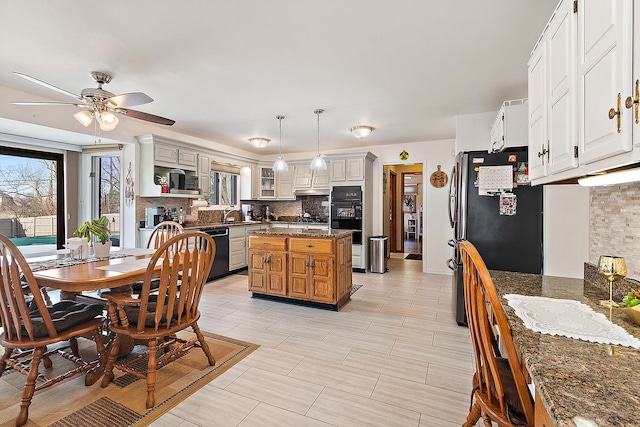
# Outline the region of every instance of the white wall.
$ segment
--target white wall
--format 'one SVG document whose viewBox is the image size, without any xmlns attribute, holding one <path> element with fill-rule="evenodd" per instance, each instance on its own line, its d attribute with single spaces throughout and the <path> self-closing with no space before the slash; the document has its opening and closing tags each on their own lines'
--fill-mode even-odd
<svg viewBox="0 0 640 427">
<path fill-rule="evenodd" d="M 447 241 L 453 237 L 453 231 L 450 226 L 448 216 L 448 184 L 441 188 L 435 188 L 429 182 L 430 175 L 437 170 L 437 166 L 441 164 L 441 168 L 449 177 L 454 161 L 455 140 L 441 140 L 371 147 L 371 152 L 378 157 L 374 164 L 373 189 L 374 194 L 373 217 L 373 234 L 383 234 L 383 167 L 387 165 L 423 163 L 423 202 L 424 206 L 423 229 L 423 271 L 428 273 L 451 274 L 451 270 L 447 268 L 446 261 L 453 256 L 452 248 L 447 245 Z M 409 158 L 405 161 L 400 160 L 399 155 L 402 150 L 406 150 L 409 154 Z"/>
<path fill-rule="evenodd" d="M 584 270 L 584 263 L 588 261 L 589 255 L 589 209 L 590 197 L 588 188 L 575 185 L 549 185 L 544 187 L 543 196 L 544 201 L 543 226 L 543 243 L 544 249 L 543 270 L 545 275 L 579 278 L 583 278 Z"/>
</svg>

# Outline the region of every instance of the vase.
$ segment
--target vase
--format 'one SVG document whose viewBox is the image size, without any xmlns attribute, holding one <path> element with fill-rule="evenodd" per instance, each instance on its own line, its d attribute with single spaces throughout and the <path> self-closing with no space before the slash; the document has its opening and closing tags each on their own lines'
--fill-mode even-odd
<svg viewBox="0 0 640 427">
<path fill-rule="evenodd" d="M 93 243 L 94 251 L 94 257 L 97 258 L 108 258 L 110 253 L 111 245 L 111 241 L 106 241 L 104 244 L 99 242 L 95 242 Z"/>
<path fill-rule="evenodd" d="M 169 193 L 169 185 L 167 184 L 162 184 L 161 187 L 161 193 Z"/>
</svg>

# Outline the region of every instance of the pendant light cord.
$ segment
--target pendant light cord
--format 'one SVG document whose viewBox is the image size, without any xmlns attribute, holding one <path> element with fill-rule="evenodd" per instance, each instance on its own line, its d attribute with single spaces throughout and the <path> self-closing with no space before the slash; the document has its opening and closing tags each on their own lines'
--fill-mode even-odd
<svg viewBox="0 0 640 427">
<path fill-rule="evenodd" d="M 279 115 L 275 117 L 279 120 L 279 153 L 280 157 L 282 157 L 281 142 L 281 122 L 284 117 L 283 115 Z"/>
<path fill-rule="evenodd" d="M 319 156 L 319 148 L 320 132 L 320 128 L 319 119 L 321 112 L 322 114 L 324 110 L 320 109 L 316 109 L 314 112 L 317 116 L 317 130 L 318 128 L 317 135 L 317 153 Z"/>
</svg>

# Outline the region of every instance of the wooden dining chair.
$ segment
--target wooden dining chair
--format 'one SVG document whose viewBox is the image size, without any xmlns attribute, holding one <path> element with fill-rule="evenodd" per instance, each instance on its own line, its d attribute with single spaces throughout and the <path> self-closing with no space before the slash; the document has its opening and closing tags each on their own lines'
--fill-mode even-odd
<svg viewBox="0 0 640 427">
<path fill-rule="evenodd" d="M 184 232 L 184 228 L 178 223 L 173 221 L 164 221 L 156 225 L 153 230 L 151 234 L 147 243 L 147 248 L 152 248 L 157 249 L 165 242 L 171 238 L 175 236 Z"/>
<path fill-rule="evenodd" d="M 7 237 L 0 235 L 0 318 L 4 326 L 0 338 L 0 344 L 5 348 L 0 363 L 0 376 L 7 367 L 27 375 L 18 416 L 14 425 L 21 426 L 27 422 L 29 408 L 35 391 L 43 389 L 81 372 L 97 371 L 104 368 L 106 361 L 105 349 L 100 334 L 104 320 L 103 313 L 104 305 L 79 303 L 72 301 L 60 301 L 48 307 L 45 302 L 31 270 L 22 254 Z M 50 378 L 38 371 L 43 358 L 45 368 L 51 368 L 51 363 L 44 356 L 58 354 L 79 365 L 75 369 Z M 95 342 L 98 358 L 88 363 L 80 358 L 78 353 L 77 336 L 91 334 Z M 64 341 L 69 341 L 74 354 L 70 354 L 62 349 L 47 352 L 45 347 Z M 24 295 L 23 284 L 28 286 L 32 301 L 28 302 Z"/>
<path fill-rule="evenodd" d="M 184 228 L 179 223 L 172 221 L 164 221 L 155 226 L 147 242 L 147 248 L 152 249 L 157 249 L 165 242 L 171 238 L 184 232 Z M 135 295 L 141 292 L 143 285 L 141 281 L 136 283 L 132 284 L 132 291 Z M 155 281 L 152 285 L 152 289 L 157 288 L 159 282 Z M 182 248 L 176 246 L 175 250 L 178 251 Z M 181 244 L 181 241 L 176 244 Z"/>
<path fill-rule="evenodd" d="M 473 244 L 464 240 L 459 245 L 463 263 L 464 290 L 466 310 L 474 353 L 476 370 L 473 380 L 472 407 L 463 427 L 473 427 L 482 416 L 485 426 L 490 427 L 494 420 L 500 427 L 521 426 L 534 426 L 534 403 L 518 357 L 504 310 L 492 280 L 484 262 Z M 504 357 L 499 350 L 498 339 L 500 339 L 504 353 Z"/>
<path fill-rule="evenodd" d="M 113 293 L 103 293 L 102 296 L 106 298 L 110 323 L 110 330 L 117 335 L 109 353 L 105 373 L 102 382 L 102 387 L 106 387 L 114 378 L 114 368 L 147 381 L 147 392 L 146 407 L 151 409 L 155 404 L 154 394 L 156 379 L 156 371 L 196 346 L 202 349 L 212 367 L 216 363 L 197 324 L 200 314 L 198 307 L 207 278 L 212 265 L 215 252 L 215 243 L 212 237 L 202 232 L 196 231 L 182 233 L 167 240 L 161 245 L 150 259 L 146 272 L 141 293 L 135 298 Z M 126 361 L 120 362 L 116 360 L 123 337 L 147 343 L 148 352 Z M 195 338 L 187 340 L 179 339 L 175 334 L 190 327 L 195 331 Z M 144 373 L 133 368 L 133 364 L 148 356 L 147 369 Z M 157 290 L 152 290 L 152 280 L 159 278 L 159 286 Z M 181 251 L 176 251 L 175 247 L 181 247 Z M 159 273 L 156 265 L 160 265 Z"/>
</svg>

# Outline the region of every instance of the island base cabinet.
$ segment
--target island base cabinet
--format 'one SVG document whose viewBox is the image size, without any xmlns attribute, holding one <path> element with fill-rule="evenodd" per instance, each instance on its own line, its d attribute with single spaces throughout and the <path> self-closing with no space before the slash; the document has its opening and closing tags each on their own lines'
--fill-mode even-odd
<svg viewBox="0 0 640 427">
<path fill-rule="evenodd" d="M 538 392 L 537 388 L 535 394 L 534 415 L 534 419 L 535 427 L 553 427 L 554 423 L 551 417 L 546 409 Z"/>
<path fill-rule="evenodd" d="M 262 294 L 331 305 L 338 309 L 349 301 L 352 283 L 351 254 L 351 235 L 338 238 L 314 238 L 288 237 L 285 245 L 281 240 L 275 242 L 273 236 L 263 235 L 252 235 L 250 239 L 249 270 L 249 290 L 258 295 Z M 281 249 L 286 245 L 287 251 L 264 250 L 265 247 Z"/>
</svg>

